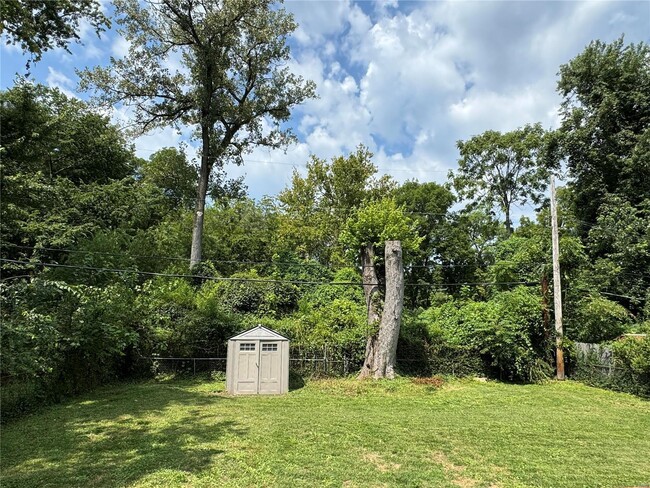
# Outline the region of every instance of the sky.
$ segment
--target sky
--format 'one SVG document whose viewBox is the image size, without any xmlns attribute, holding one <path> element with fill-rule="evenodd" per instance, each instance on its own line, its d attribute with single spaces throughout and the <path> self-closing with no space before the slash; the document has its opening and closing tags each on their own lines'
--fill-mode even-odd
<svg viewBox="0 0 650 488">
<path fill-rule="evenodd" d="M 395 0 L 357 1 L 285 0 L 285 5 L 299 25 L 290 40 L 292 71 L 316 82 L 319 97 L 294 109 L 290 123 L 299 141 L 285 151 L 257 149 L 245 157 L 244 167 L 226 167 L 230 177 L 244 175 L 251 198 L 274 195 L 288 185 L 294 168 L 302 173 L 311 153 L 324 159 L 350 153 L 361 143 L 371 149 L 380 171 L 400 181 L 411 180 L 445 182 L 449 170 L 457 167 L 458 153 L 455 143 L 488 130 L 510 131 L 529 123 L 541 122 L 546 129 L 558 127 L 560 98 L 556 92 L 559 67 L 583 51 L 591 40 L 613 41 L 624 34 L 626 42 L 650 42 L 650 1 L 515 1 L 420 1 L 399 2 Z M 122 57 L 129 45 L 115 28 L 98 38 L 85 24 L 80 29 L 83 45 L 71 45 L 72 55 L 60 49 L 47 53 L 31 70 L 35 80 L 83 99 L 88 95 L 75 91 L 78 80 L 75 69 L 107 64 L 110 56 Z M 169 128 L 134 139 L 137 155 L 146 158 L 162 147 L 180 145 L 190 131 L 180 134 Z M 24 73 L 26 58 L 17 47 L 3 45 L 0 49 L 1 62 L 0 85 L 4 90 L 12 85 L 16 73 Z M 115 109 L 114 120 L 125 122 L 129 115 L 123 110 Z M 515 219 L 532 211 L 516 208 L 513 213 Z M 195 143 L 190 142 L 189 156 L 196 156 Z M 112 13 L 108 0 L 102 0 L 107 13 Z"/>
</svg>

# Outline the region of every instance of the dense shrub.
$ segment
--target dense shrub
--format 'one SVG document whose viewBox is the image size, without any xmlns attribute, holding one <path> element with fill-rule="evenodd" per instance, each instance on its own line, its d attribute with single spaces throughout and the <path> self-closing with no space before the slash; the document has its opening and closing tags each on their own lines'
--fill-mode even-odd
<svg viewBox="0 0 650 488">
<path fill-rule="evenodd" d="M 627 337 L 613 343 L 612 347 L 614 355 L 615 367 L 622 371 L 628 385 L 625 390 L 629 392 L 646 396 L 650 396 L 650 323 L 647 323 L 642 330 L 647 334 L 644 338 Z"/>
<path fill-rule="evenodd" d="M 622 306 L 608 299 L 595 295 L 589 295 L 576 302 L 574 310 L 570 312 L 566 326 L 566 334 L 574 340 L 581 342 L 598 343 L 614 339 L 623 333 L 631 325 L 631 317 L 628 311 Z"/>
<path fill-rule="evenodd" d="M 226 340 L 239 329 L 240 319 L 223 306 L 219 282 L 207 281 L 197 290 L 184 279 L 160 279 L 147 281 L 137 299 L 137 311 L 140 318 L 140 354 L 148 356 L 154 355 L 180 357 L 199 357 L 218 356 L 224 352 Z"/>
<path fill-rule="evenodd" d="M 432 349 L 432 354 L 450 351 L 465 359 L 462 363 L 464 368 L 472 369 L 478 364 L 473 364 L 472 356 L 482 358 L 486 367 L 501 378 L 518 381 L 533 381 L 546 377 L 550 372 L 550 367 L 544 352 L 548 350 L 541 322 L 541 302 L 539 296 L 525 287 L 520 287 L 515 290 L 497 293 L 489 300 L 484 302 L 464 301 L 450 301 L 439 306 L 431 308 L 422 313 L 420 318 L 427 323 L 429 336 L 437 341 Z"/>
<path fill-rule="evenodd" d="M 233 274 L 229 279 L 218 283 L 215 288 L 215 292 L 228 310 L 234 313 L 249 313 L 270 315 L 276 317 L 290 313 L 298 307 L 298 289 L 294 284 L 261 277 L 255 269 L 245 272 Z"/>
<path fill-rule="evenodd" d="M 3 290 L 1 343 L 2 347 L 2 412 L 3 420 L 30 410 L 43 403 L 57 400 L 64 396 L 78 393 L 123 376 L 128 369 L 128 356 L 138 340 L 133 305 L 133 292 L 122 284 L 115 284 L 101 288 L 35 279 L 31 283 L 17 284 Z"/>
</svg>

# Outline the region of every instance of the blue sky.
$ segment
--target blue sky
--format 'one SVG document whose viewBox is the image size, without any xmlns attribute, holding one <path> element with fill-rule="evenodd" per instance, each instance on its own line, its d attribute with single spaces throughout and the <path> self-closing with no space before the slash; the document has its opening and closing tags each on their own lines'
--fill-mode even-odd
<svg viewBox="0 0 650 488">
<path fill-rule="evenodd" d="M 450 2 L 344 1 L 290 1 L 285 1 L 285 8 L 293 13 L 299 25 L 291 40 L 293 70 L 316 82 L 319 99 L 310 101 L 294 111 L 291 124 L 300 141 L 285 152 L 258 149 L 246 157 L 244 167 L 227 169 L 232 176 L 245 174 L 250 196 L 274 195 L 288 184 L 293 167 L 301 170 L 311 154 L 326 158 L 351 152 L 360 142 L 370 147 L 381 170 L 401 181 L 412 179 L 443 182 L 458 158 L 455 142 L 490 129 L 511 130 L 528 123 L 541 122 L 545 128 L 557 127 L 559 99 L 555 91 L 559 66 L 579 54 L 591 40 L 598 39 L 609 42 L 624 34 L 627 42 L 650 42 L 650 2 L 620 1 L 559 2 L 457 1 Z M 110 56 L 122 56 L 128 46 L 115 29 L 98 38 L 84 25 L 80 30 L 84 45 L 71 45 L 72 55 L 60 49 L 43 55 L 43 60 L 32 68 L 33 77 L 39 82 L 56 86 L 73 96 L 86 97 L 75 91 L 77 80 L 75 69 L 106 64 Z M 134 140 L 138 155 L 146 157 L 161 147 L 179 144 L 186 136 L 167 128 Z M 11 86 L 16 72 L 23 72 L 26 59 L 15 46 L 0 47 L 1 63 L 0 83 L 3 89 Z M 125 122 L 129 114 L 117 107 L 114 120 Z M 109 1 L 103 3 L 110 14 Z"/>
</svg>

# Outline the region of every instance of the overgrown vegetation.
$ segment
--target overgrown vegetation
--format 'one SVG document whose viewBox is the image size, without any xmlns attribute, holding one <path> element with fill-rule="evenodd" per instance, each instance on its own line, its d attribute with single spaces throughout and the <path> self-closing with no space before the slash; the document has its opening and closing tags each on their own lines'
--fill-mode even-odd
<svg viewBox="0 0 650 488">
<path fill-rule="evenodd" d="M 398 347 L 398 362 L 403 372 L 487 375 L 509 381 L 534 382 L 553 374 L 551 297 L 546 287 L 550 274 L 549 210 L 543 195 L 546 176 L 566 160 L 570 180 L 559 194 L 566 339 L 587 342 L 612 341 L 650 317 L 650 191 L 646 176 L 650 157 L 650 73 L 647 62 L 650 50 L 646 44 L 625 46 L 622 39 L 608 45 L 596 41 L 561 69 L 558 89 L 563 98 L 561 130 L 547 133 L 534 124 L 505 135 L 492 131 L 459 144 L 462 163 L 447 185 L 409 181 L 402 184 L 378 172 L 367 147 L 327 161 L 314 156 L 281 194 L 258 201 L 247 198 L 241 181 L 227 182 L 223 174 L 202 176 L 181 148 L 163 148 L 145 161 L 136 157 L 126 137 L 94 108 L 53 89 L 22 81 L 0 94 L 2 170 L 1 234 L 2 414 L 4 420 L 110 381 L 149 373 L 141 358 L 153 356 L 222 356 L 227 337 L 259 322 L 289 336 L 295 346 L 310 351 L 327 347 L 333 357 L 357 364 L 363 358 L 366 338 L 373 333 L 381 305 L 384 261 L 382 243 L 395 238 L 403 242 L 406 286 L 404 323 Z M 648 341 L 614 341 L 616 360 L 630 392 L 648 393 Z M 198 180 L 214 183 L 199 194 L 212 197 L 202 217 L 201 262 L 189 268 Z M 537 205 L 535 219 L 522 219 L 518 226 L 495 220 L 491 205 L 500 207 L 508 214 L 512 203 Z M 493 180 L 505 168 L 523 170 L 518 179 Z M 472 199 L 463 210 L 454 210 L 460 195 Z M 309 82 L 288 107 L 311 93 Z M 285 120 L 289 113 L 283 110 L 275 119 Z M 203 172 L 215 163 L 204 159 Z M 285 30 L 296 27 L 285 17 Z"/>
</svg>

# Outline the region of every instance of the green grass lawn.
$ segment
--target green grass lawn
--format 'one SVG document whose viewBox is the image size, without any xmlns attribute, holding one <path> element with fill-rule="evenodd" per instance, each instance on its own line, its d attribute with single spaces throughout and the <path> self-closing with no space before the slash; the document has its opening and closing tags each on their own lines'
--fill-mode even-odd
<svg viewBox="0 0 650 488">
<path fill-rule="evenodd" d="M 225 486 L 327 486 L 364 487 L 372 486 L 499 487 L 539 486 L 558 487 L 633 486 L 650 484 L 650 403 L 632 396 L 591 388 L 571 382 L 521 386 L 494 382 L 453 381 L 437 389 L 402 378 L 391 382 L 357 381 L 353 379 L 314 381 L 281 397 L 230 397 L 223 393 L 223 382 L 177 380 L 120 385 L 108 387 L 1 427 L 1 487 L 62 486 L 206 487 Z"/>
</svg>

